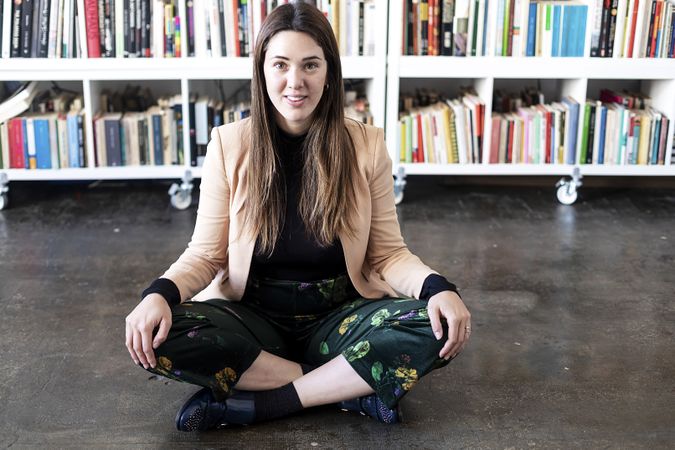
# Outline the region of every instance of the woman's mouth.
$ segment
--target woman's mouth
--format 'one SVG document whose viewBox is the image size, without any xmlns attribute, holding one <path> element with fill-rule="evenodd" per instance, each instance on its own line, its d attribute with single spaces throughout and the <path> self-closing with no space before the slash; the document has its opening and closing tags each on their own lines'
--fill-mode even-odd
<svg viewBox="0 0 675 450">
<path fill-rule="evenodd" d="M 284 96 L 285 99 L 288 104 L 292 106 L 301 106 L 304 102 L 307 97 L 305 96 Z"/>
</svg>

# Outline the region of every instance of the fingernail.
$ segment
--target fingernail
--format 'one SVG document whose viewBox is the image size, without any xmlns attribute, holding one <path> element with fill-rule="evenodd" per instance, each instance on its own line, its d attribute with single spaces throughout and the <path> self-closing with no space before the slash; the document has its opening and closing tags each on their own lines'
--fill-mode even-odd
<svg viewBox="0 0 675 450">
<path fill-rule="evenodd" d="M 439 340 L 441 337 L 441 333 L 439 331 L 435 331 L 434 333 L 437 340 Z"/>
</svg>

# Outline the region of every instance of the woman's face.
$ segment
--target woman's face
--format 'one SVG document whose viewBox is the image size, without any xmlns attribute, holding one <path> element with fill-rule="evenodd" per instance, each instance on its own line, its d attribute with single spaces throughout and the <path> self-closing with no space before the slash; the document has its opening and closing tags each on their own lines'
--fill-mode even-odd
<svg viewBox="0 0 675 450">
<path fill-rule="evenodd" d="M 294 31 L 283 31 L 278 33 L 270 39 L 265 55 L 264 66 L 264 73 L 267 92 L 270 99 L 275 108 L 275 117 L 278 125 L 287 133 L 296 135 L 305 133 L 310 126 L 312 115 L 321 99 L 326 81 L 327 65 L 322 48 L 308 34 Z"/>
</svg>

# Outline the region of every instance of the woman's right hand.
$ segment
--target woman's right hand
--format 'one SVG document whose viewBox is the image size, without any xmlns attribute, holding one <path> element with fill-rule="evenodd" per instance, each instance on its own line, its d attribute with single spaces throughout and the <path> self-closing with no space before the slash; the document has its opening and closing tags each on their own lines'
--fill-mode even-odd
<svg viewBox="0 0 675 450">
<path fill-rule="evenodd" d="M 126 346 L 135 364 L 142 364 L 145 369 L 156 367 L 156 359 L 153 350 L 166 340 L 172 321 L 171 309 L 163 296 L 157 293 L 153 293 L 146 296 L 126 318 Z M 159 329 L 153 340 L 152 333 L 158 325 Z"/>
</svg>

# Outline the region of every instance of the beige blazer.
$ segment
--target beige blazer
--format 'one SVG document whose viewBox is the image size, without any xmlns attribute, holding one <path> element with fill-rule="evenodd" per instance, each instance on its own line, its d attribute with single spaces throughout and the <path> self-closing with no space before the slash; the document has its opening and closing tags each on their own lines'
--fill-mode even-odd
<svg viewBox="0 0 675 450">
<path fill-rule="evenodd" d="M 246 181 L 247 173 L 256 168 L 248 166 L 249 142 L 249 119 L 213 128 L 204 163 L 196 224 L 190 243 L 182 255 L 163 275 L 177 285 L 183 302 L 187 299 L 200 300 L 217 297 L 236 301 L 242 298 L 249 273 L 256 237 L 242 227 L 247 203 Z M 396 213 L 393 189 L 392 164 L 385 147 L 382 129 L 346 120 L 348 130 L 355 144 L 359 170 L 356 186 L 357 230 L 353 239 L 341 233 L 340 238 L 350 279 L 362 297 L 375 299 L 385 296 L 404 296 L 418 298 L 424 281 L 428 275 L 434 272 L 409 251 L 402 238 Z"/>
</svg>

